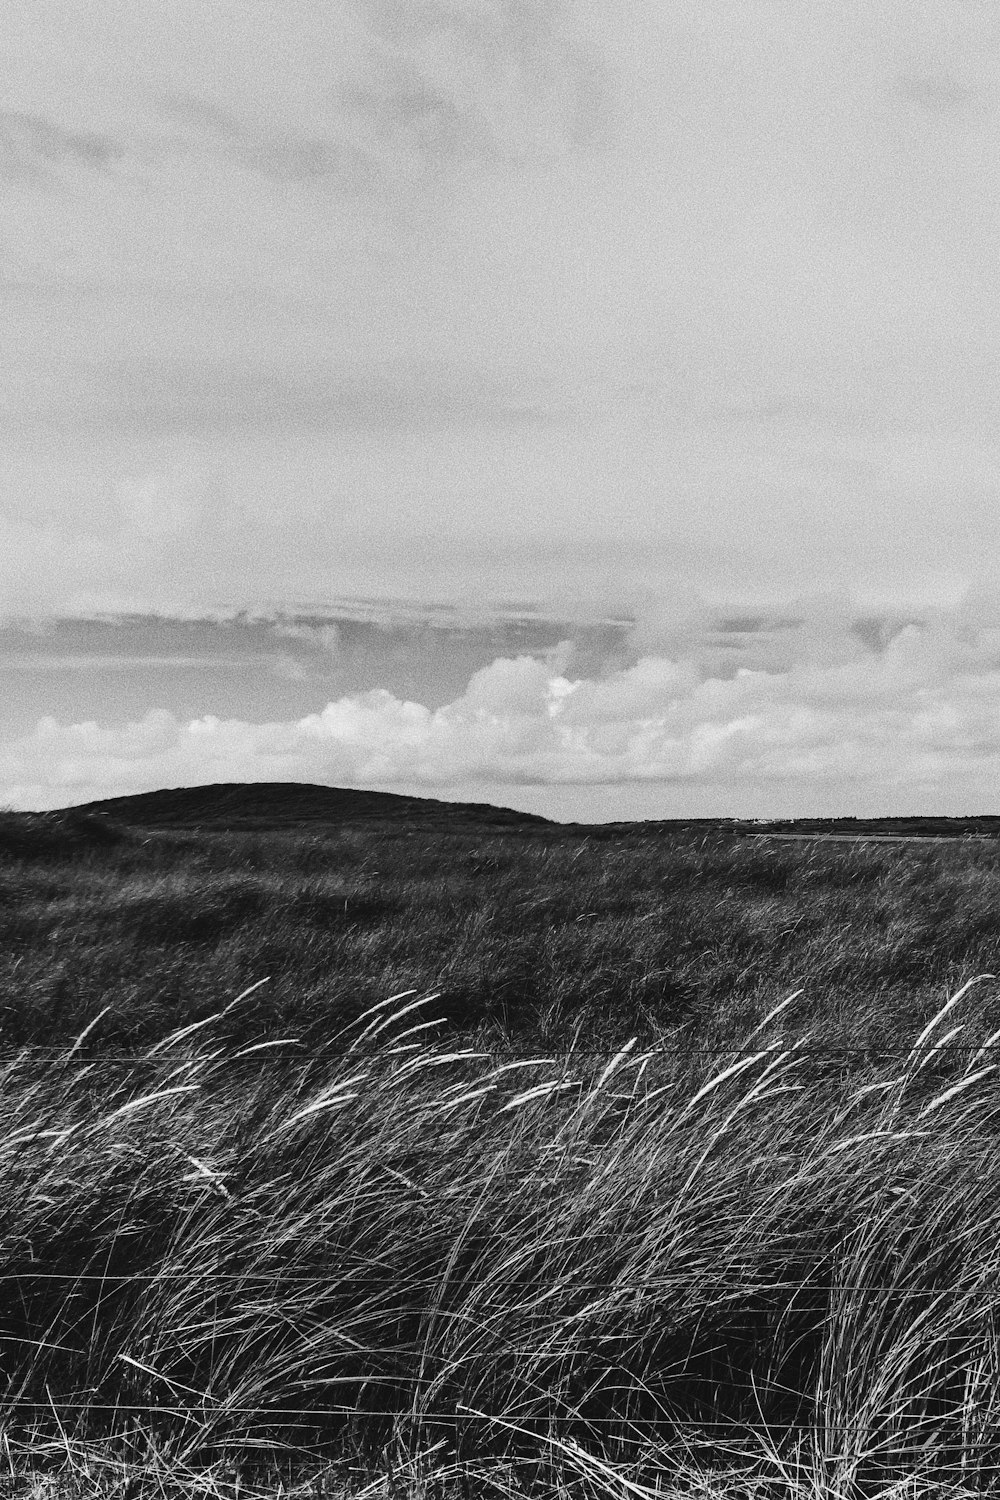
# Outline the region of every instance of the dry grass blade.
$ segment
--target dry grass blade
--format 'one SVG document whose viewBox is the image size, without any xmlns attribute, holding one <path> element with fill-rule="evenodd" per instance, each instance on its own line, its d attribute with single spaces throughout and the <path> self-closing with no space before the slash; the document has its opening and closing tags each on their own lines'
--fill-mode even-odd
<svg viewBox="0 0 1000 1500">
<path fill-rule="evenodd" d="M 633 1037 L 614 1055 L 602 1072 L 595 1086 L 595 1091 L 600 1090 L 607 1081 L 636 1046 L 638 1038 Z"/>
<path fill-rule="evenodd" d="M 235 1007 L 269 981 L 268 975 L 245 989 L 218 1012 L 171 1033 L 148 1050 L 146 1058 L 152 1058 L 176 1046 L 196 1033 L 211 1025 L 216 1023 L 230 1013 Z"/>
<path fill-rule="evenodd" d="M 199 1085 L 181 1085 L 157 1091 L 126 1102 L 110 1113 L 97 1120 L 91 1129 L 93 1134 L 98 1134 L 107 1130 L 110 1125 L 122 1119 L 165 1099 L 185 1094 L 191 1094 L 198 1091 Z"/>
<path fill-rule="evenodd" d="M 550 1080 L 535 1086 L 514 1096 L 509 1102 L 502 1107 L 502 1113 L 506 1113 L 519 1108 L 530 1102 L 546 1099 L 560 1092 L 578 1087 L 577 1083 L 573 1081 Z"/>
<path fill-rule="evenodd" d="M 781 1014 L 797 999 L 805 993 L 801 988 L 795 990 L 785 999 L 771 1009 L 760 1022 L 748 1035 L 746 1039 L 748 1043 L 754 1040 Z"/>
<path fill-rule="evenodd" d="M 911 1055 L 916 1056 L 921 1050 L 924 1043 L 941 1022 L 970 991 L 975 986 L 985 981 L 995 979 L 996 975 L 992 973 L 981 973 L 968 980 L 954 995 L 950 997 L 925 1026 L 913 1043 Z"/>
<path fill-rule="evenodd" d="M 773 1043 L 767 1047 L 739 1060 L 718 1072 L 699 1088 L 687 1103 L 682 1113 L 682 1118 L 688 1114 L 711 1093 L 715 1091 L 725 1082 L 738 1076 L 753 1067 L 755 1063 L 772 1055 L 779 1044 Z"/>
<path fill-rule="evenodd" d="M 918 1120 L 922 1119 L 961 1093 L 986 1076 L 996 1071 L 998 1064 L 991 1064 L 964 1077 L 939 1094 L 919 1111 Z"/>
<path fill-rule="evenodd" d="M 77 1036 L 68 1050 L 67 1056 L 71 1057 L 80 1049 L 87 1037 L 93 1033 L 103 1018 L 114 1008 L 109 1004 L 102 1008 L 97 1014 L 82 1030 Z"/>
</svg>

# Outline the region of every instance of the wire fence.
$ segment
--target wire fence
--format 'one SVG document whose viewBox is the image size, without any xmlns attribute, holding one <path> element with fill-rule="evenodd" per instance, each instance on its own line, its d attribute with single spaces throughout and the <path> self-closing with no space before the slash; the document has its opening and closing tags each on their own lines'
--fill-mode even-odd
<svg viewBox="0 0 1000 1500">
<path fill-rule="evenodd" d="M 0 1052 L 0 1065 L 21 1062 L 67 1062 L 73 1065 L 131 1067 L 159 1065 L 183 1056 L 182 1048 L 161 1051 L 152 1057 L 137 1053 L 85 1053 L 24 1048 L 16 1052 Z M 289 1056 L 302 1061 L 341 1061 L 393 1064 L 399 1060 L 388 1052 L 381 1054 L 366 1053 L 362 1047 L 340 1051 L 330 1048 L 295 1048 L 293 1043 L 238 1044 L 249 1048 L 252 1044 L 260 1054 L 267 1047 L 267 1055 L 260 1058 L 263 1063 L 274 1058 L 280 1047 L 287 1047 Z M 835 1062 L 859 1057 L 879 1061 L 906 1061 L 911 1055 L 910 1049 L 848 1043 L 843 1046 L 794 1046 L 796 1057 Z M 762 1046 L 707 1045 L 685 1045 L 681 1047 L 640 1048 L 630 1054 L 632 1064 L 647 1057 L 660 1057 L 680 1062 L 695 1058 L 734 1057 L 763 1055 L 765 1050 Z M 555 1061 L 578 1060 L 608 1061 L 620 1051 L 620 1046 L 610 1045 L 606 1048 L 555 1050 L 541 1056 L 518 1059 L 542 1066 Z M 962 1043 L 947 1043 L 928 1046 L 926 1055 L 949 1053 L 1000 1053 L 1000 1040 L 978 1045 L 974 1039 Z M 498 1050 L 492 1053 L 474 1052 L 453 1057 L 455 1061 L 491 1061 L 501 1064 L 512 1059 L 512 1052 Z M 224 1054 L 226 1063 L 242 1060 L 252 1055 L 248 1052 Z M 204 1060 L 216 1060 L 210 1053 Z"/>
<path fill-rule="evenodd" d="M 195 1271 L 115 1273 L 67 1271 L 26 1271 L 0 1274 L 0 1284 L 36 1281 L 119 1283 L 218 1281 L 244 1285 L 256 1278 L 272 1287 L 275 1283 L 316 1285 L 337 1269 L 331 1268 L 313 1273 L 283 1273 L 273 1268 L 254 1272 L 199 1270 Z M 579 1280 L 568 1277 L 560 1284 L 567 1290 L 585 1291 L 634 1292 L 677 1288 L 676 1278 L 609 1282 L 606 1278 L 599 1281 Z M 483 1276 L 465 1277 L 418 1271 L 410 1273 L 414 1281 L 452 1287 L 483 1286 Z M 939 1295 L 940 1288 L 909 1288 L 866 1281 L 862 1291 L 918 1298 Z M 737 1288 L 731 1295 L 756 1296 L 794 1291 L 803 1287 L 803 1282 L 780 1281 Z M 343 1282 L 352 1287 L 400 1287 L 399 1277 L 355 1276 L 347 1272 L 342 1274 Z M 860 1289 L 852 1282 L 823 1281 L 823 1291 L 831 1293 L 856 1292 Z M 574 1245 L 584 1238 L 588 1240 L 616 1239 L 612 1232 L 573 1237 Z M 795 1302 L 794 1310 L 811 1310 L 807 1304 Z M 811 1309 L 821 1311 L 828 1307 L 824 1301 Z M 1000 1294 L 999 1278 L 995 1291 Z"/>
</svg>

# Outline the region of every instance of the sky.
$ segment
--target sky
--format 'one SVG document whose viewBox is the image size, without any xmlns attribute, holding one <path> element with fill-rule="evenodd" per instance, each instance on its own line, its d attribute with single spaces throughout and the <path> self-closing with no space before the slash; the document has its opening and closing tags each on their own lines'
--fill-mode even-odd
<svg viewBox="0 0 1000 1500">
<path fill-rule="evenodd" d="M 162 785 L 233 779 L 298 779 L 489 799 L 574 818 L 994 810 L 1000 751 L 1000 529 L 994 523 L 998 474 L 1000 9 L 986 0 L 431 0 L 5 0 L 0 104 L 0 805 L 43 808 Z"/>
</svg>

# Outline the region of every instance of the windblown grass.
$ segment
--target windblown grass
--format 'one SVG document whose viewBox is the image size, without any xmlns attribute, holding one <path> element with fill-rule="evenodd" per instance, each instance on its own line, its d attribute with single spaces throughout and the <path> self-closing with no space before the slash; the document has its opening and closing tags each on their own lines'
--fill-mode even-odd
<svg viewBox="0 0 1000 1500">
<path fill-rule="evenodd" d="M 0 1495 L 273 1496 L 278 1484 L 343 1496 L 799 1497 L 984 1493 L 997 1477 L 998 1340 L 997 985 L 987 979 L 942 1005 L 971 975 L 994 969 L 1000 926 L 1000 870 L 993 845 L 765 846 L 730 836 L 548 829 L 505 833 L 348 827 L 318 836 L 74 831 L 24 817 L 0 824 L 0 1350 Z M 269 975 L 219 1012 L 219 998 Z"/>
<path fill-rule="evenodd" d="M 13 813 L 0 810 L 0 859 L 63 860 L 97 850 L 108 850 L 124 843 L 128 836 L 126 831 L 102 814 L 71 808 L 41 813 Z"/>
<path fill-rule="evenodd" d="M 94 1045 L 99 1026 L 53 1059 L 25 1051 L 5 1066 L 1 1092 L 3 1450 L 13 1473 L 56 1474 L 67 1492 L 190 1495 L 275 1494 L 278 1467 L 300 1492 L 350 1495 L 809 1496 L 981 1494 L 996 1477 L 1000 1450 L 1000 1220 L 995 1037 L 967 1038 L 963 1017 L 988 980 L 955 995 L 916 1035 L 898 1064 L 814 1083 L 809 1032 L 793 1025 L 802 996 L 776 1008 L 716 1059 L 628 1043 L 600 1060 L 589 1051 L 506 1061 L 434 1035 L 435 999 L 411 993 L 380 1002 L 322 1049 L 297 1054 L 293 1042 L 219 1041 L 259 989 L 198 1026 L 180 1028 L 117 1069 Z"/>
<path fill-rule="evenodd" d="M 688 1036 L 704 1047 L 723 1048 L 766 1012 L 775 995 L 807 983 L 795 1024 L 822 1024 L 825 1046 L 867 1047 L 874 1055 L 892 1055 L 917 1016 L 927 1015 L 970 974 L 993 967 L 1000 934 L 1000 868 L 995 845 L 765 845 L 724 835 L 549 829 L 499 835 L 400 828 L 348 827 L 322 835 L 134 832 L 113 846 L 37 856 L 0 851 L 0 1026 L 5 1046 L 62 1046 L 106 1006 L 100 1039 L 108 1047 L 150 1046 L 173 1026 L 200 1019 L 257 973 L 273 977 L 226 1034 L 234 1041 L 245 1024 L 277 1035 L 292 1029 L 317 1045 L 383 996 L 410 987 L 435 992 L 453 1035 L 495 1047 L 561 1049 L 572 1044 L 613 1051 L 630 1034 L 649 1044 Z"/>
</svg>

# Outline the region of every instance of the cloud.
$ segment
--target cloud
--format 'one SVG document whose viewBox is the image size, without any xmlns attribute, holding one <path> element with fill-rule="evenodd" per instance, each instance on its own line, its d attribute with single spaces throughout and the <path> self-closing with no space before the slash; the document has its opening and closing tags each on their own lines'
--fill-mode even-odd
<svg viewBox="0 0 1000 1500">
<path fill-rule="evenodd" d="M 161 146 L 179 155 L 226 161 L 273 182 L 322 186 L 344 194 L 369 194 L 443 172 L 507 169 L 548 163 L 610 142 L 614 114 L 612 68 L 598 47 L 588 44 L 568 7 L 556 0 L 492 0 L 397 4 L 379 0 L 362 0 L 343 9 L 334 27 L 338 39 L 328 62 L 329 80 L 312 110 L 268 114 L 258 108 L 232 109 L 191 90 L 169 90 L 157 103 L 157 115 L 171 127 Z"/>
<path fill-rule="evenodd" d="M 546 163 L 608 143 L 612 136 L 614 85 L 609 58 L 582 37 L 568 6 L 551 0 L 431 0 L 430 4 L 396 0 L 364 0 L 356 10 L 369 38 L 367 57 L 356 79 L 330 88 L 329 99 L 355 140 L 365 143 L 385 172 L 409 174 L 459 167 L 486 170 Z"/>
<path fill-rule="evenodd" d="M 154 145 L 156 154 L 234 164 L 242 170 L 282 184 L 319 184 L 344 192 L 357 192 L 373 185 L 373 163 L 339 132 L 326 129 L 321 119 L 307 132 L 290 124 L 280 125 L 259 116 L 244 119 L 208 98 L 184 91 L 168 93 L 155 102 L 154 128 L 137 134 L 137 143 L 144 144 L 147 154 Z M 166 121 L 168 129 L 165 135 L 158 121 Z"/>
<path fill-rule="evenodd" d="M 230 155 L 240 166 L 278 182 L 289 183 L 324 183 L 343 191 L 358 192 L 370 186 L 375 176 L 372 161 L 353 145 L 318 135 L 300 136 L 288 134 L 245 135 L 232 144 Z"/>
<path fill-rule="evenodd" d="M 93 169 L 105 169 L 122 154 L 122 147 L 111 137 L 103 132 L 67 128 L 40 114 L 8 110 L 0 111 L 0 176 L 10 181 L 43 179 L 65 164 L 84 166 Z"/>
<path fill-rule="evenodd" d="M 82 674 L 116 672 L 182 671 L 187 672 L 216 671 L 221 667 L 241 668 L 246 666 L 244 657 L 227 658 L 192 655 L 84 654 L 78 652 L 46 655 L 36 652 L 25 656 L 6 656 L 2 671 L 39 674 L 72 672 Z"/>
<path fill-rule="evenodd" d="M 154 359 L 133 358 L 114 361 L 68 360 L 62 384 L 33 391 L 30 412 L 12 391 L 8 409 L 19 408 L 22 430 L 62 423 L 156 434 L 193 434 L 251 428 L 257 431 L 283 429 L 432 432 L 445 427 L 557 427 L 574 421 L 573 407 L 554 404 L 550 388 L 542 381 L 490 371 L 461 360 L 368 360 L 349 364 L 333 356 L 327 361 L 246 361 L 224 354 Z"/>
<path fill-rule="evenodd" d="M 510 147 L 505 151 L 500 133 L 479 101 L 461 102 L 449 91 L 428 81 L 411 65 L 396 63 L 389 78 L 383 77 L 340 95 L 340 101 L 377 140 L 397 155 L 411 156 L 440 164 L 450 161 L 473 161 L 492 166 L 512 154 Z"/>
<path fill-rule="evenodd" d="M 826 664 L 806 657 L 784 671 L 739 668 L 729 676 L 706 675 L 691 658 L 648 655 L 598 678 L 567 676 L 568 643 L 554 652 L 502 657 L 472 674 L 462 694 L 436 709 L 384 689 L 348 694 L 296 719 L 268 722 L 206 716 L 184 721 L 162 708 L 122 727 L 41 719 L 33 732 L 0 747 L 0 796 L 17 806 L 45 806 L 156 787 L 230 780 L 287 780 L 411 789 L 446 795 L 471 785 L 494 788 L 498 798 L 516 787 L 609 787 L 633 784 L 722 789 L 736 813 L 763 795 L 795 794 L 803 806 L 833 787 L 845 798 L 883 806 L 905 799 L 925 809 L 960 796 L 969 811 L 990 806 L 1000 765 L 1000 632 L 942 616 L 900 628 L 884 650 Z"/>
<path fill-rule="evenodd" d="M 23 0 L 2 66 L 12 170 L 33 173 L 5 235 L 0 512 L 0 609 L 95 599 L 234 603 L 335 597 L 354 589 L 531 597 L 555 580 L 590 584 L 604 571 L 652 582 L 668 568 L 722 592 L 833 586 L 952 589 L 988 554 L 995 560 L 997 256 L 995 6 L 792 7 L 716 0 L 608 5 L 605 0 L 294 0 L 276 6 Z M 176 443 L 211 444 L 206 504 L 160 509 Z M 957 111 L 961 89 L 981 106 L 937 121 L 890 92 L 901 75 L 903 93 Z M 684 623 L 648 621 L 650 653 L 680 650 Z M 125 169 L 104 170 L 124 142 Z"/>
<path fill-rule="evenodd" d="M 274 635 L 281 639 L 288 639 L 304 643 L 318 653 L 325 662 L 334 661 L 341 656 L 344 646 L 342 627 L 335 620 L 319 623 L 309 621 L 279 620 L 273 626 Z M 306 670 L 300 662 L 294 662 L 298 671 Z M 294 660 L 285 656 L 284 660 Z"/>
<path fill-rule="evenodd" d="M 166 93 L 159 102 L 159 112 L 168 119 L 199 134 L 206 132 L 219 138 L 230 139 L 238 136 L 240 132 L 239 123 L 232 114 L 218 105 L 191 92 L 181 91 Z"/>
<path fill-rule="evenodd" d="M 972 99 L 971 91 L 948 75 L 903 76 L 897 79 L 894 90 L 898 98 L 932 112 L 945 113 L 963 109 Z"/>
</svg>

